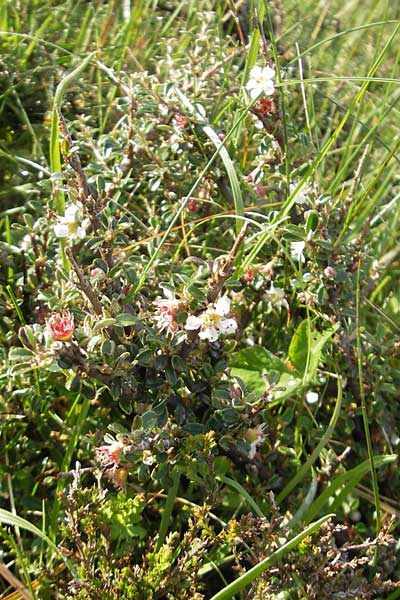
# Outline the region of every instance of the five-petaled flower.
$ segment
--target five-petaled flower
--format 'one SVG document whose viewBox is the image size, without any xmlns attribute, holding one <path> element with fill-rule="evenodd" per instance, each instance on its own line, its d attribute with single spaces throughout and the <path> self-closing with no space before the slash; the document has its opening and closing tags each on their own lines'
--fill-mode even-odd
<svg viewBox="0 0 400 600">
<path fill-rule="evenodd" d="M 75 326 L 74 322 L 74 318 L 69 310 L 64 310 L 58 313 L 54 313 L 47 322 L 47 324 L 53 339 L 59 341 L 70 341 L 72 338 Z"/>
<path fill-rule="evenodd" d="M 269 96 L 273 95 L 275 89 L 273 79 L 275 76 L 275 70 L 268 66 L 265 67 L 255 66 L 251 69 L 249 79 L 246 85 L 246 89 L 249 91 L 250 97 L 254 100 L 262 94 Z"/>
<path fill-rule="evenodd" d="M 230 300 L 226 295 L 218 300 L 215 304 L 210 304 L 206 310 L 198 316 L 190 315 L 185 324 L 185 330 L 199 330 L 199 335 L 200 339 L 208 340 L 211 342 L 216 342 L 220 334 L 227 334 L 234 333 L 238 326 L 237 321 L 232 318 L 227 318 L 230 312 Z"/>
<path fill-rule="evenodd" d="M 288 303 L 285 297 L 285 291 L 281 288 L 275 287 L 272 281 L 269 290 L 265 291 L 264 297 L 265 301 L 268 303 L 270 310 L 275 307 L 280 313 L 283 306 L 286 310 L 290 309 Z"/>
<path fill-rule="evenodd" d="M 89 222 L 85 219 L 83 222 L 80 217 L 81 209 L 75 204 L 71 204 L 66 208 L 64 216 L 58 216 L 58 223 L 54 227 L 54 232 L 56 236 L 60 238 L 81 239 L 85 238 L 86 234 L 86 227 Z"/>
</svg>

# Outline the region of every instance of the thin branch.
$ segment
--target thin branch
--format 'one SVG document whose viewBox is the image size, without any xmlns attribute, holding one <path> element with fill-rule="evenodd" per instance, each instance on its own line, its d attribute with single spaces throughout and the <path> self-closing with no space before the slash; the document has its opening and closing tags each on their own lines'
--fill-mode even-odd
<svg viewBox="0 0 400 600">
<path fill-rule="evenodd" d="M 81 290 L 88 299 L 95 313 L 100 316 L 103 314 L 103 308 L 101 303 L 99 299 L 93 289 L 90 285 L 85 278 L 84 274 L 77 262 L 71 249 L 72 248 L 66 248 L 66 253 L 70 261 L 76 275 L 77 279 L 76 283 L 77 287 Z"/>
<path fill-rule="evenodd" d="M 14 589 L 18 591 L 21 596 L 25 600 L 31 600 L 31 596 L 28 590 L 24 584 L 18 579 L 14 576 L 12 572 L 8 569 L 4 563 L 0 563 L 0 574 Z"/>
<path fill-rule="evenodd" d="M 208 293 L 208 301 L 211 303 L 216 301 L 226 281 L 232 273 L 234 260 L 237 254 L 246 234 L 248 223 L 245 223 L 235 241 L 228 255 L 224 259 L 221 265 L 211 279 L 210 284 L 210 289 Z"/>
</svg>

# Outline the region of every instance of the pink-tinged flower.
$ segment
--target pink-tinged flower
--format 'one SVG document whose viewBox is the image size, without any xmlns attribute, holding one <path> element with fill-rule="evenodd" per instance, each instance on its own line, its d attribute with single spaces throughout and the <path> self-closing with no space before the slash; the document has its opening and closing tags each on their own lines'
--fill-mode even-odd
<svg viewBox="0 0 400 600">
<path fill-rule="evenodd" d="M 118 469 L 122 450 L 123 450 L 124 446 L 121 442 L 115 441 L 113 443 L 95 448 L 96 455 L 99 462 L 104 466 L 111 466 L 111 470 L 116 471 L 114 470 Z"/>
<path fill-rule="evenodd" d="M 186 307 L 185 303 L 174 298 L 167 299 L 165 298 L 160 298 L 153 303 L 156 307 L 156 311 L 154 315 L 154 319 L 160 332 L 163 331 L 172 335 L 179 329 L 179 325 L 176 321 L 176 315 Z"/>
<path fill-rule="evenodd" d="M 198 316 L 190 315 L 187 320 L 185 327 L 186 330 L 200 330 L 199 335 L 200 339 L 207 339 L 211 342 L 216 342 L 220 334 L 227 334 L 234 333 L 237 329 L 238 325 L 236 320 L 232 318 L 226 318 L 230 311 L 230 300 L 226 295 L 218 300 L 216 304 L 211 304 L 203 313 Z"/>
<path fill-rule="evenodd" d="M 305 304 L 309 306 L 314 306 L 318 304 L 318 300 L 317 295 L 313 293 L 306 290 L 307 291 L 301 292 L 300 291 L 297 295 L 297 299 Z"/>
<path fill-rule="evenodd" d="M 61 341 L 70 341 L 72 338 L 75 326 L 74 321 L 74 317 L 67 309 L 58 313 L 54 313 L 47 322 L 48 327 L 54 340 Z"/>
<path fill-rule="evenodd" d="M 254 187 L 254 189 L 258 197 L 264 197 L 267 193 L 270 188 L 266 185 L 259 184 L 255 184 Z"/>
<path fill-rule="evenodd" d="M 270 279 L 273 277 L 274 273 L 274 265 L 275 261 L 274 259 L 263 265 L 262 265 L 258 268 L 258 272 L 262 274 L 266 279 Z"/>
<path fill-rule="evenodd" d="M 244 272 L 243 277 L 244 281 L 249 284 L 252 283 L 255 277 L 255 272 L 254 268 L 250 267 Z"/>
<path fill-rule="evenodd" d="M 175 126 L 180 129 L 184 129 L 188 122 L 188 118 L 180 113 L 178 112 L 176 112 L 173 119 Z"/>
<path fill-rule="evenodd" d="M 263 115 L 273 113 L 275 109 L 274 105 L 273 100 L 266 98 L 262 98 L 254 105 L 253 110 Z"/>
<path fill-rule="evenodd" d="M 192 198 L 190 198 L 187 204 L 187 208 L 189 211 L 190 212 L 197 212 L 199 207 L 196 201 Z"/>
<path fill-rule="evenodd" d="M 97 267 L 96 267 L 90 270 L 90 276 L 93 278 L 97 277 L 104 274 L 104 272 L 101 268 Z"/>
<path fill-rule="evenodd" d="M 334 268 L 330 266 L 327 266 L 324 270 L 324 275 L 328 278 L 334 278 L 336 273 Z"/>
</svg>

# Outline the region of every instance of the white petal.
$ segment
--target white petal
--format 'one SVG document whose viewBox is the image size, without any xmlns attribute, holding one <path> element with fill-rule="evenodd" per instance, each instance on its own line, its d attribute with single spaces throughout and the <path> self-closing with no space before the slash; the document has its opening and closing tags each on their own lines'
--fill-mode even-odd
<svg viewBox="0 0 400 600">
<path fill-rule="evenodd" d="M 76 231 L 75 236 L 76 237 L 80 239 L 84 239 L 86 236 L 86 232 L 84 228 L 79 226 Z"/>
<path fill-rule="evenodd" d="M 250 90 L 254 88 L 254 87 L 258 87 L 258 83 L 253 79 L 249 79 L 247 83 L 246 84 L 245 88 L 248 90 Z"/>
<path fill-rule="evenodd" d="M 300 241 L 298 242 L 292 242 L 290 246 L 291 250 L 291 257 L 295 260 L 299 261 L 303 263 L 305 262 L 305 258 L 303 254 L 303 251 L 305 247 L 305 243 L 304 241 Z"/>
<path fill-rule="evenodd" d="M 255 65 L 257 66 L 252 67 L 249 74 L 250 79 L 259 79 L 261 76 L 262 78 L 263 69 L 262 67 Z"/>
<path fill-rule="evenodd" d="M 319 397 L 318 393 L 309 391 L 306 395 L 306 400 L 308 404 L 313 404 L 318 402 L 319 398 Z"/>
<path fill-rule="evenodd" d="M 202 319 L 193 315 L 192 315 L 190 316 L 189 316 L 186 322 L 185 327 L 186 330 L 195 330 L 199 329 L 202 325 L 203 321 Z"/>
<path fill-rule="evenodd" d="M 79 207 L 73 204 L 70 204 L 65 210 L 65 216 L 64 214 L 65 219 L 71 222 L 72 222 L 76 221 L 76 217 L 78 212 L 79 212 Z"/>
<path fill-rule="evenodd" d="M 254 100 L 258 98 L 261 93 L 262 93 L 263 89 L 257 86 L 253 89 L 251 89 L 249 93 L 250 93 L 250 97 Z"/>
<path fill-rule="evenodd" d="M 250 449 L 248 453 L 248 457 L 251 459 L 253 459 L 257 451 L 257 447 L 258 445 L 257 441 L 255 441 L 250 444 Z"/>
<path fill-rule="evenodd" d="M 274 84 L 271 80 L 267 80 L 263 85 L 263 91 L 265 95 L 269 96 L 274 94 L 275 89 Z"/>
<path fill-rule="evenodd" d="M 221 333 L 227 334 L 234 333 L 237 329 L 238 325 L 235 319 L 224 319 L 219 323 L 218 327 Z"/>
<path fill-rule="evenodd" d="M 200 339 L 207 339 L 211 342 L 214 342 L 218 340 L 218 331 L 213 327 L 208 327 L 201 331 L 200 331 L 199 335 Z"/>
<path fill-rule="evenodd" d="M 309 187 L 307 186 L 302 187 L 304 188 L 300 188 L 300 190 L 295 194 L 294 198 L 296 203 L 301 205 L 305 203 L 307 200 L 307 192 L 309 191 Z M 297 184 L 290 184 L 289 188 L 291 196 L 296 189 L 297 187 Z"/>
<path fill-rule="evenodd" d="M 224 316 L 230 313 L 230 299 L 226 296 L 222 296 L 217 302 L 215 306 L 215 312 L 220 316 Z"/>
<path fill-rule="evenodd" d="M 162 286 L 161 285 L 161 289 L 163 290 L 164 295 L 167 300 L 173 300 L 174 298 L 174 296 L 171 290 Z"/>
<path fill-rule="evenodd" d="M 56 236 L 60 238 L 64 238 L 69 236 L 69 229 L 68 225 L 63 223 L 59 223 L 59 224 L 54 225 L 54 232 Z"/>
<path fill-rule="evenodd" d="M 268 66 L 262 69 L 262 74 L 263 78 L 267 79 L 271 79 L 275 77 L 276 74 L 274 69 Z"/>
</svg>

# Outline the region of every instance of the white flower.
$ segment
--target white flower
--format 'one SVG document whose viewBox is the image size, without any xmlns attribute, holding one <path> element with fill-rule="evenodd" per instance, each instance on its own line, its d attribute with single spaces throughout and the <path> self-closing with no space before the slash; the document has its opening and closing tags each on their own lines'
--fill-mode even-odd
<svg viewBox="0 0 400 600">
<path fill-rule="evenodd" d="M 200 339 L 207 339 L 211 342 L 216 342 L 220 334 L 227 334 L 234 333 L 238 326 L 236 320 L 232 318 L 225 318 L 230 312 L 230 300 L 226 295 L 218 300 L 216 304 L 211 305 L 200 315 L 198 317 L 193 315 L 189 316 L 186 322 L 185 327 L 186 330 L 196 330 L 200 329 L 199 334 Z"/>
<path fill-rule="evenodd" d="M 273 283 L 271 282 L 269 290 L 264 294 L 264 298 L 269 305 L 270 308 L 276 308 L 280 313 L 283 306 L 288 311 L 289 306 L 287 301 L 285 297 L 285 291 L 279 287 L 275 288 Z"/>
<path fill-rule="evenodd" d="M 275 89 L 273 79 L 275 76 L 275 70 L 269 66 L 265 67 L 255 66 L 251 69 L 249 79 L 246 85 L 246 89 L 248 90 L 250 95 L 253 100 L 257 98 L 262 94 L 268 96 L 273 95 Z"/>
<path fill-rule="evenodd" d="M 87 220 L 85 219 L 82 223 L 80 217 L 80 209 L 76 204 L 71 204 L 66 208 L 64 216 L 58 216 L 58 222 L 54 227 L 54 232 L 56 236 L 60 238 L 83 239 L 86 235 Z"/>
<path fill-rule="evenodd" d="M 311 191 L 309 186 L 307 185 L 299 189 L 299 191 L 295 194 L 294 199 L 297 204 L 302 205 L 307 202 L 308 198 L 307 194 Z M 289 186 L 290 192 L 291 196 L 298 186 L 298 184 L 292 184 L 292 182 Z"/>
<path fill-rule="evenodd" d="M 246 440 L 250 445 L 250 449 L 248 455 L 250 459 L 253 459 L 256 453 L 258 447 L 263 441 L 265 437 L 265 431 L 267 426 L 264 424 L 260 424 L 255 427 L 247 430 L 244 436 Z"/>
<path fill-rule="evenodd" d="M 319 398 L 319 394 L 315 392 L 309 391 L 306 395 L 306 400 L 308 404 L 314 404 L 318 402 Z"/>
<path fill-rule="evenodd" d="M 299 262 L 305 263 L 305 257 L 303 253 L 305 246 L 305 242 L 303 241 L 300 241 L 296 242 L 291 242 L 290 246 L 291 254 L 291 258 Z"/>
</svg>

